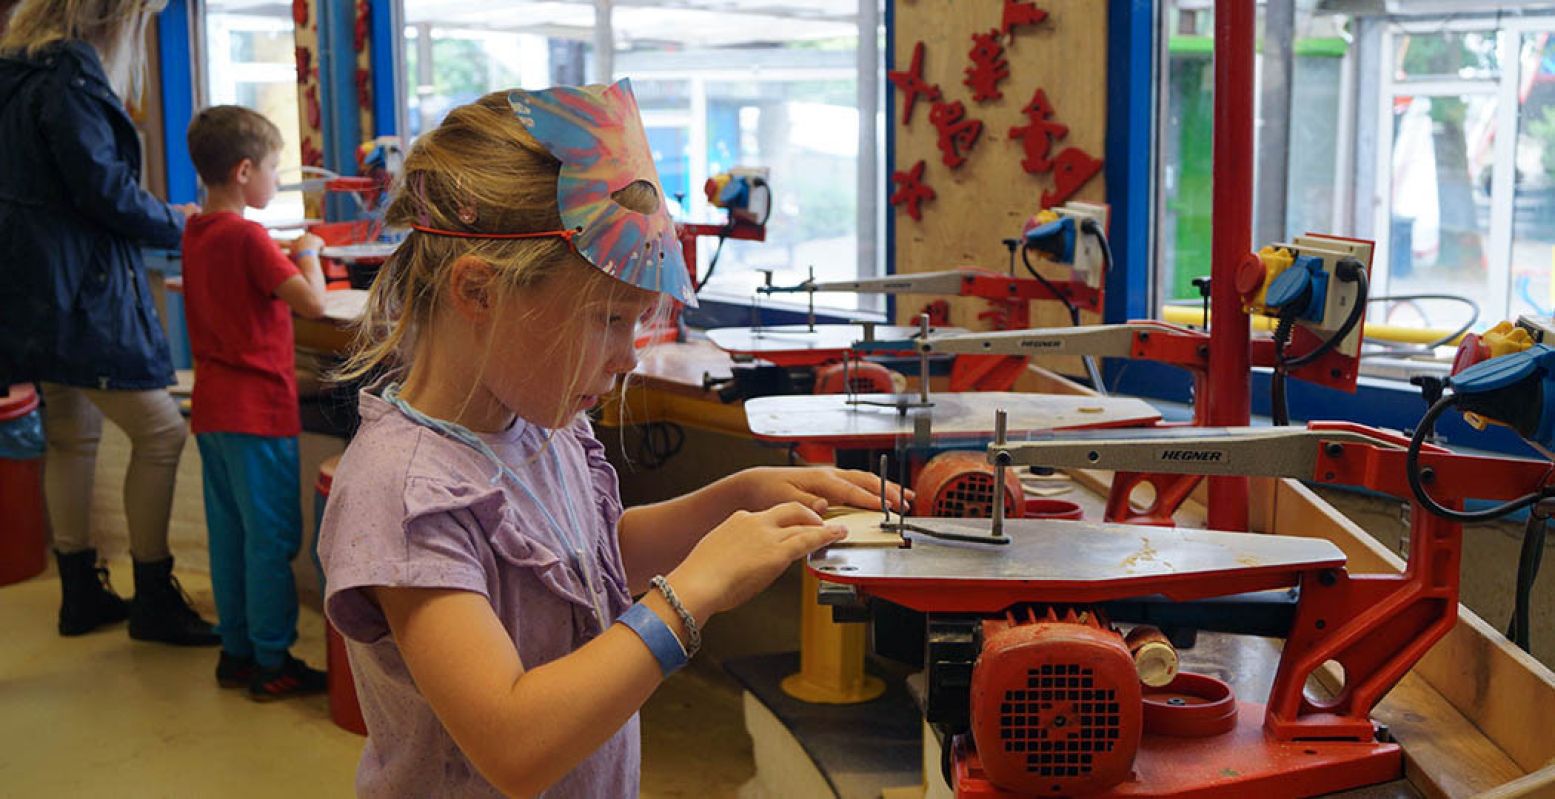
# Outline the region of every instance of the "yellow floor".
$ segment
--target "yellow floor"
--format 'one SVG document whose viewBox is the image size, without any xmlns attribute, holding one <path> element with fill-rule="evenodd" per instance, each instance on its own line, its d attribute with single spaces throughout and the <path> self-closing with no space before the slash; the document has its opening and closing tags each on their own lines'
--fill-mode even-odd
<svg viewBox="0 0 1555 799">
<path fill-rule="evenodd" d="M 324 696 L 257 705 L 240 691 L 218 689 L 214 679 L 216 649 L 185 649 L 131 641 L 122 623 L 75 639 L 56 635 L 59 586 L 52 572 L 0 590 L 0 626 L 6 641 L 0 648 L 0 797 L 112 796 L 117 797 L 328 797 L 352 795 L 354 769 L 364 740 L 331 723 Z M 738 690 L 720 671 L 719 654 L 744 654 L 750 647 L 733 633 L 751 625 L 737 613 L 713 621 L 708 656 L 662 685 L 643 712 L 643 796 L 653 799 L 731 797 L 754 773 L 750 742 L 741 719 Z M 294 654 L 321 668 L 324 662 L 322 617 L 304 605 Z M 180 569 L 179 578 L 204 615 L 214 617 L 208 576 Z M 778 613 L 796 598 L 797 580 L 788 579 L 785 590 L 771 592 L 750 609 L 758 614 Z M 130 593 L 130 563 L 111 563 L 115 586 Z"/>
</svg>

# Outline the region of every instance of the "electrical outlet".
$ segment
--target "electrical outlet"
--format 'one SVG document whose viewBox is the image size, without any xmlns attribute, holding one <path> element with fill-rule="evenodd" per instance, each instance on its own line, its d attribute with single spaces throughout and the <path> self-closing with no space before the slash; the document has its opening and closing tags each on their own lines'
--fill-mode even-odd
<svg viewBox="0 0 1555 799">
<path fill-rule="evenodd" d="M 1105 279 L 1105 263 L 1100 242 L 1092 235 L 1079 235 L 1073 265 L 1076 275 L 1088 285 L 1100 289 Z M 1060 216 L 1072 218 L 1079 224 L 1084 219 L 1096 220 L 1104 236 L 1109 229 L 1110 209 L 1107 205 L 1075 201 L 1071 201 L 1053 210 Z"/>
<path fill-rule="evenodd" d="M 1309 318 L 1298 320 L 1298 324 L 1308 328 L 1325 338 L 1342 327 L 1355 304 L 1361 301 L 1357 284 L 1340 281 L 1336 275 L 1337 266 L 1342 261 L 1352 259 L 1361 263 L 1369 276 L 1374 246 L 1370 242 L 1316 234 L 1297 237 L 1289 245 L 1279 245 L 1291 249 L 1300 261 L 1301 256 L 1309 256 L 1320 260 L 1322 270 L 1327 276 L 1321 311 L 1307 314 Z M 1335 349 L 1339 352 L 1350 357 L 1358 356 L 1363 326 L 1358 324 Z"/>
</svg>

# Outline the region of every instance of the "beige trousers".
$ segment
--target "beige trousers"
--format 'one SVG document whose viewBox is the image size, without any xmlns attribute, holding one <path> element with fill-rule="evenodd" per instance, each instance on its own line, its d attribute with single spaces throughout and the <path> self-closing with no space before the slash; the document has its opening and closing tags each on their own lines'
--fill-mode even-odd
<svg viewBox="0 0 1555 799">
<path fill-rule="evenodd" d="M 144 563 L 169 557 L 168 526 L 178 464 L 188 431 L 174 399 L 166 390 L 109 391 L 42 383 L 46 445 L 45 492 L 56 551 L 67 554 L 92 548 L 90 518 L 97 451 L 105 416 L 130 437 L 132 451 L 124 483 L 123 498 L 133 559 Z"/>
</svg>

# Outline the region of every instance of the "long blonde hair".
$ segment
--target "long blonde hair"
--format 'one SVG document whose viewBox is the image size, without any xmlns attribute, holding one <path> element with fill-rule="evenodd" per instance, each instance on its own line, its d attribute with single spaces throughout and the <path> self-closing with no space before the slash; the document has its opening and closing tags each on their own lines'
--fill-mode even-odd
<svg viewBox="0 0 1555 799">
<path fill-rule="evenodd" d="M 9 23 L 0 39 L 0 52 L 20 52 L 35 55 L 50 45 L 66 40 L 80 40 L 91 44 L 98 53 L 114 90 L 128 103 L 139 102 L 146 71 L 145 37 L 150 19 L 166 7 L 168 0 L 23 0 L 12 13 Z"/>
<path fill-rule="evenodd" d="M 386 213 L 385 224 L 390 227 L 420 226 L 459 232 L 507 233 L 553 231 L 563 227 L 556 196 L 560 164 L 515 117 L 503 90 L 452 110 L 437 128 L 418 137 L 405 162 L 403 178 Z M 332 375 L 336 381 L 350 381 L 385 372 L 404 373 L 418 341 L 433 320 L 449 287 L 452 264 L 470 255 L 491 265 L 498 278 L 495 291 L 510 292 L 532 287 L 561 270 L 583 265 L 561 238 L 505 239 L 464 238 L 412 232 L 379 269 L 357 328 L 352 356 Z M 625 284 L 584 274 L 578 297 L 579 306 L 628 290 Z M 642 207 L 657 202 L 656 189 L 633 184 L 616 199 L 626 207 Z M 556 346 L 569 345 L 568 331 L 557 331 Z"/>
</svg>

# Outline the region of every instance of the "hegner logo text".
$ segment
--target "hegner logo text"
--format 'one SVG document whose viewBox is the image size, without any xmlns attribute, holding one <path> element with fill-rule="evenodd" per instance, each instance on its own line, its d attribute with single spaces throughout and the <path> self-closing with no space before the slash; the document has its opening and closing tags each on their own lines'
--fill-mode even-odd
<svg viewBox="0 0 1555 799">
<path fill-rule="evenodd" d="M 1225 453 L 1221 451 L 1174 450 L 1163 450 L 1160 456 L 1160 460 L 1174 461 L 1219 462 L 1223 460 Z"/>
</svg>

